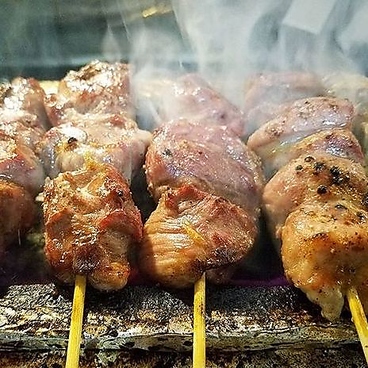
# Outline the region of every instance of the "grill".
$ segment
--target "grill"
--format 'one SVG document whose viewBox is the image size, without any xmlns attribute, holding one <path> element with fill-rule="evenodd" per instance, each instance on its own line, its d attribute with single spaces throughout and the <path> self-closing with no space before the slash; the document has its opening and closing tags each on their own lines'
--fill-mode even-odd
<svg viewBox="0 0 368 368">
<path fill-rule="evenodd" d="M 212 367 L 268 367 L 272 366 L 309 367 L 364 367 L 364 359 L 350 314 L 346 312 L 338 322 L 329 322 L 320 316 L 320 309 L 309 302 L 303 294 L 285 282 L 277 255 L 272 250 L 264 261 L 264 268 L 240 273 L 232 286 L 207 286 L 206 301 L 207 366 Z M 143 0 L 134 4 L 123 1 L 91 1 L 54 3 L 32 2 L 17 2 L 17 11 L 11 1 L 2 1 L 3 14 L 9 14 L 1 26 L 7 31 L 0 31 L 0 51 L 3 55 L 0 70 L 0 78 L 10 79 L 18 75 L 31 76 L 41 79 L 59 79 L 70 69 L 78 67 L 96 58 L 111 59 L 129 59 L 130 38 L 144 25 L 155 32 L 163 29 L 175 43 L 175 51 L 181 55 L 180 62 L 173 60 L 171 54 L 152 61 L 172 68 L 200 69 L 217 84 L 223 82 L 213 77 L 223 61 L 220 53 L 216 55 L 216 45 L 209 49 L 212 59 L 204 64 L 196 65 L 196 48 L 192 49 L 179 35 L 180 22 L 175 21 L 173 11 L 179 7 L 179 2 Z M 81 361 L 80 367 L 191 367 L 193 290 L 169 290 L 137 283 L 115 293 L 104 294 L 88 288 L 86 299 Z M 3 367 L 31 367 L 56 368 L 64 365 L 72 303 L 72 289 L 57 284 L 50 278 L 42 255 L 40 230 L 35 230 L 25 241 L 10 248 L 0 271 L 0 361 Z M 344 66 L 347 60 L 362 74 L 366 73 L 367 42 L 353 37 L 352 22 L 359 22 L 357 2 L 329 1 L 317 24 L 300 26 L 294 36 L 306 32 L 308 42 L 312 45 L 320 27 L 331 28 L 331 14 L 340 19 L 345 8 L 347 25 L 334 41 L 334 47 L 344 51 Z M 284 27 L 295 27 L 302 1 L 278 1 L 277 6 L 265 1 L 259 7 L 259 24 L 251 28 L 255 32 L 284 33 L 284 28 L 278 28 L 282 19 Z M 144 182 L 135 183 L 135 198 L 145 217 L 153 205 L 144 188 Z M 258 63 L 262 56 L 254 45 L 255 56 L 249 63 L 252 72 L 262 67 L 277 69 L 275 65 Z M 12 22 L 27 14 L 25 25 L 11 37 Z M 300 60 L 285 57 L 283 67 L 302 66 Z M 263 250 L 269 247 L 270 240 L 266 237 L 261 240 Z M 138 53 L 132 57 L 142 69 Z M 249 263 L 259 260 L 260 254 L 254 254 Z M 254 280 L 253 273 L 264 276 L 262 280 Z M 229 92 L 228 87 L 223 85 L 223 93 Z M 267 23 L 272 29 L 264 29 Z M 322 71 L 327 65 L 319 65 Z M 229 98 L 237 99 L 229 93 Z"/>
</svg>

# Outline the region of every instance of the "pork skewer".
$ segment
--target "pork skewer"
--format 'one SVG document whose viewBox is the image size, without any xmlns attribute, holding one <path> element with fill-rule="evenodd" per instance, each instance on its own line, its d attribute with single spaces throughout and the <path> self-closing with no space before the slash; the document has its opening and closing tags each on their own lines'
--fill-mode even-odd
<svg viewBox="0 0 368 368">
<path fill-rule="evenodd" d="M 281 243 L 281 253 L 284 267 L 287 278 L 304 291 L 309 299 L 321 306 L 323 316 L 330 320 L 338 319 L 344 304 L 344 296 L 348 295 L 350 305 L 354 287 L 358 289 L 364 304 L 366 305 L 365 274 L 364 267 L 366 234 L 365 223 L 367 212 L 365 201 L 368 185 L 364 167 L 364 157 L 358 142 L 351 132 L 354 115 L 352 104 L 345 100 L 326 98 L 312 98 L 297 101 L 285 110 L 276 118 L 265 124 L 249 138 L 249 144 L 267 164 L 267 160 L 271 157 L 272 169 L 267 173 L 271 178 L 267 184 L 263 195 L 264 209 L 269 221 L 270 228 L 277 242 Z M 282 146 L 284 150 L 269 150 L 278 144 Z M 278 158 L 284 153 L 290 162 Z M 351 312 L 356 315 L 357 310 L 352 308 Z M 362 339 L 362 347 L 366 349 Z M 361 326 L 357 325 L 358 332 Z"/>
<path fill-rule="evenodd" d="M 146 157 L 146 173 L 149 189 L 159 204 L 145 224 L 142 246 L 139 255 L 139 263 L 143 271 L 162 285 L 170 287 L 189 287 L 197 282 L 206 272 L 206 278 L 217 283 L 226 282 L 234 271 L 236 263 L 242 260 L 253 245 L 257 233 L 258 205 L 264 179 L 257 158 L 230 129 L 216 125 L 207 125 L 202 122 L 180 119 L 166 123 L 154 133 L 154 139 L 148 150 Z M 193 231 L 200 234 L 203 239 L 200 244 L 189 237 L 184 225 L 188 220 Z M 233 223 L 224 227 L 230 217 Z"/>
<path fill-rule="evenodd" d="M 1 257 L 5 252 L 7 247 L 18 239 L 30 229 L 36 223 L 38 216 L 38 210 L 34 199 L 42 189 L 45 176 L 41 162 L 35 153 L 35 147 L 49 126 L 44 107 L 44 92 L 37 81 L 31 78 L 27 79 L 18 77 L 9 83 L 0 84 L 0 208 L 2 215 L 2 219 L 0 223 L 0 251 Z"/>
<path fill-rule="evenodd" d="M 114 64 L 94 62 L 76 72 L 72 71 L 59 83 L 58 92 L 47 99 L 47 111 L 54 126 L 44 137 L 38 148 L 50 178 L 46 183 L 44 193 L 45 241 L 45 254 L 56 276 L 62 281 L 68 283 L 75 282 L 75 302 L 79 307 L 77 313 L 73 313 L 68 351 L 72 354 L 66 361 L 70 367 L 78 365 L 84 294 L 86 279 L 94 287 L 103 291 L 118 290 L 126 285 L 130 272 L 130 254 L 135 244 L 140 241 L 142 234 L 142 222 L 140 213 L 133 202 L 129 187 L 132 177 L 142 164 L 145 151 L 151 137 L 150 133 L 140 130 L 131 118 L 131 106 L 129 100 L 129 71 L 126 65 L 118 63 Z"/>
</svg>

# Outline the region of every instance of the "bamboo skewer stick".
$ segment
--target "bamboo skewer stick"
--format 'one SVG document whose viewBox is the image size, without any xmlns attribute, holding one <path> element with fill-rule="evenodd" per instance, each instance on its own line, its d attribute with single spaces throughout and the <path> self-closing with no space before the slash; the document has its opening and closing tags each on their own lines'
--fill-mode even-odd
<svg viewBox="0 0 368 368">
<path fill-rule="evenodd" d="M 368 324 L 366 316 L 362 305 L 359 296 L 355 287 L 351 286 L 347 292 L 347 297 L 350 309 L 352 315 L 352 319 L 354 323 L 362 346 L 364 355 L 368 365 Z"/>
<path fill-rule="evenodd" d="M 204 272 L 199 280 L 195 283 L 194 288 L 193 318 L 193 368 L 206 368 L 206 335 L 205 312 L 205 281 L 206 277 Z M 191 240 L 201 246 L 205 246 L 206 241 L 192 226 L 189 221 L 184 222 L 184 227 Z"/>
<path fill-rule="evenodd" d="M 206 337 L 205 314 L 205 273 L 203 273 L 200 279 L 195 283 L 194 288 L 194 304 L 193 308 L 194 320 L 193 324 L 194 328 L 193 335 L 193 368 L 205 368 L 206 364 Z"/>
<path fill-rule="evenodd" d="M 80 346 L 81 342 L 82 328 L 84 308 L 84 304 L 86 287 L 86 276 L 82 275 L 76 275 L 71 319 L 69 336 L 67 352 L 66 363 L 65 368 L 75 368 L 79 367 Z"/>
</svg>

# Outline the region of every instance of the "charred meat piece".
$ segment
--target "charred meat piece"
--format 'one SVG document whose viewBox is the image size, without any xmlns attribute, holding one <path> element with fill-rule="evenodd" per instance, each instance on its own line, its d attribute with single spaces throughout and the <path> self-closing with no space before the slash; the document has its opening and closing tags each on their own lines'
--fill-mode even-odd
<svg viewBox="0 0 368 368">
<path fill-rule="evenodd" d="M 113 114 L 86 116 L 75 113 L 71 117 L 69 123 L 64 123 L 51 129 L 45 134 L 43 139 L 37 147 L 37 151 L 43 162 L 48 175 L 53 179 L 60 172 L 73 171 L 83 167 L 86 158 L 92 158 L 96 161 L 113 165 L 130 183 L 131 179 L 143 165 L 146 149 L 151 140 L 151 133 L 138 129 L 136 122 L 123 115 Z"/>
<path fill-rule="evenodd" d="M 124 287 L 127 282 L 130 271 L 128 257 L 135 243 L 140 242 L 142 235 L 142 223 L 140 213 L 133 202 L 127 182 L 112 166 L 94 163 L 79 171 L 62 173 L 53 180 L 47 180 L 44 188 L 45 247 L 46 255 L 55 274 L 62 282 L 73 283 L 76 274 L 86 275 L 92 286 L 102 291 L 116 290 Z"/>
<path fill-rule="evenodd" d="M 59 82 L 58 93 L 49 95 L 46 101 L 46 107 L 48 115 L 52 125 L 56 126 L 65 121 L 69 121 L 68 114 L 68 110 L 70 109 L 81 114 L 124 114 L 130 116 L 132 112 L 129 90 L 129 68 L 127 64 L 119 63 L 112 63 L 94 61 L 77 71 L 71 71 Z"/>
<path fill-rule="evenodd" d="M 204 191 L 227 199 L 231 202 L 245 209 L 253 211 L 259 204 L 259 197 L 263 187 L 264 179 L 258 157 L 227 127 L 202 125 L 201 122 L 184 119 L 180 119 L 165 124 L 154 133 L 153 143 L 149 146 L 146 157 L 146 174 L 149 189 L 156 201 L 169 188 L 178 188 L 185 184 L 192 184 L 197 188 Z"/>
<path fill-rule="evenodd" d="M 248 79 L 245 86 L 245 96 L 243 109 L 246 121 L 248 134 L 251 134 L 267 122 L 275 118 L 279 113 L 283 105 L 290 103 L 296 100 L 312 97 L 325 96 L 327 92 L 320 78 L 314 74 L 305 72 L 289 71 L 291 72 L 282 72 L 266 73 L 254 76 Z"/>
<path fill-rule="evenodd" d="M 260 199 L 264 181 L 259 160 L 254 154 L 228 127 L 203 125 L 202 122 L 181 119 L 168 123 L 157 130 L 146 156 L 146 172 L 149 188 L 155 198 L 160 203 L 145 224 L 142 246 L 139 253 L 141 270 L 164 286 L 175 287 L 187 287 L 196 282 L 204 271 L 210 281 L 219 283 L 229 281 L 235 269 L 235 265 L 245 257 L 254 244 L 258 231 L 258 219 L 260 212 Z M 186 231 L 186 223 L 202 236 L 204 244 L 197 244 Z"/>
<path fill-rule="evenodd" d="M 157 208 L 146 222 L 144 229 L 144 237 L 141 251 L 139 255 L 139 261 L 146 273 L 150 275 L 154 280 L 166 286 L 182 288 L 191 286 L 206 271 L 235 263 L 243 258 L 253 245 L 257 232 L 257 217 L 246 212 L 226 199 L 201 191 L 190 185 L 184 185 L 179 188 L 166 191 L 160 198 Z M 187 221 L 204 237 L 205 244 L 195 244 L 187 233 L 184 226 Z M 220 273 L 214 271 L 208 275 L 211 282 L 218 283 L 223 281 Z"/>
<path fill-rule="evenodd" d="M 263 195 L 263 205 L 269 219 L 276 237 L 280 237 L 282 228 L 288 215 L 295 210 L 302 204 L 308 202 L 316 203 L 342 199 L 348 200 L 361 204 L 368 189 L 367 184 L 367 180 L 364 168 L 361 164 L 346 158 L 332 156 L 325 153 L 312 153 L 308 154 L 304 154 L 296 159 L 291 161 L 279 170 L 271 180 L 266 184 Z"/>
<path fill-rule="evenodd" d="M 266 174 L 269 178 L 277 167 L 267 167 L 268 163 L 267 159 L 271 154 L 277 156 L 285 155 L 291 145 L 314 133 L 329 129 L 337 128 L 351 130 L 354 113 L 354 109 L 352 104 L 346 100 L 321 97 L 298 100 L 283 109 L 277 117 L 265 124 L 249 137 L 248 144 L 261 158 L 266 166 Z"/>
</svg>

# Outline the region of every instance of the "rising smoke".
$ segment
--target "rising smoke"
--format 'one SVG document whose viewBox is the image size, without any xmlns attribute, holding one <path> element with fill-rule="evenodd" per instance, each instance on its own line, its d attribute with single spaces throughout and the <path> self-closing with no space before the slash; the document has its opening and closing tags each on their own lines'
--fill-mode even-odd
<svg viewBox="0 0 368 368">
<path fill-rule="evenodd" d="M 157 112 L 158 99 L 171 79 L 189 70 L 195 70 L 238 107 L 242 108 L 244 83 L 248 77 L 258 72 L 293 70 L 310 71 L 325 75 L 332 72 L 340 71 L 364 74 L 368 73 L 368 2 L 364 0 L 310 0 L 306 1 L 298 0 L 200 0 L 168 0 L 152 2 L 139 2 L 141 7 L 138 12 L 131 9 L 126 2 L 122 2 L 122 15 L 131 47 L 130 62 L 134 67 L 133 78 L 133 89 L 140 102 L 140 110 L 147 117 L 146 121 L 152 121 L 152 116 L 159 120 Z"/>
</svg>

